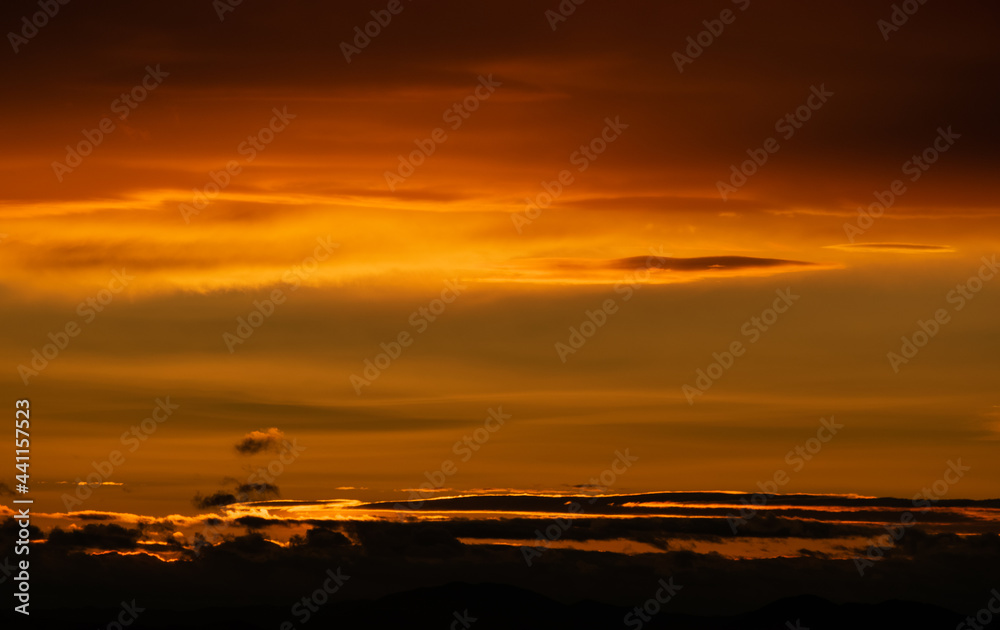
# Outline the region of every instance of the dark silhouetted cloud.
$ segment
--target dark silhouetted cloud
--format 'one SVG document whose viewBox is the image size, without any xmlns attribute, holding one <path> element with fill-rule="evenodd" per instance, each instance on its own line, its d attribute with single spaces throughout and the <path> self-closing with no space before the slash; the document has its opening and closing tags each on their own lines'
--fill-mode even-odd
<svg viewBox="0 0 1000 630">
<path fill-rule="evenodd" d="M 284 433 L 276 428 L 272 427 L 262 431 L 253 431 L 245 435 L 235 446 L 236 451 L 243 455 L 253 455 L 262 452 L 270 451 L 279 452 L 284 438 Z"/>
<path fill-rule="evenodd" d="M 57 528 L 53 529 L 49 536 L 48 544 L 57 547 L 92 548 L 110 550 L 131 550 L 136 548 L 140 533 L 139 529 L 127 529 L 117 524 L 87 524 L 82 529 L 64 530 Z"/>
</svg>

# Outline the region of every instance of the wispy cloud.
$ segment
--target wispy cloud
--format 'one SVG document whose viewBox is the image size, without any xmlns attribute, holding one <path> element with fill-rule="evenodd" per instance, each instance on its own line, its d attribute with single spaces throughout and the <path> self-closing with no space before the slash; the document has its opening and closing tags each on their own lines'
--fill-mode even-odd
<svg viewBox="0 0 1000 630">
<path fill-rule="evenodd" d="M 916 254 L 921 253 L 952 253 L 956 251 L 954 248 L 944 245 L 933 245 L 909 243 L 856 243 L 854 244 L 842 244 L 826 246 L 826 248 L 858 252 L 871 252 L 904 253 Z"/>
</svg>

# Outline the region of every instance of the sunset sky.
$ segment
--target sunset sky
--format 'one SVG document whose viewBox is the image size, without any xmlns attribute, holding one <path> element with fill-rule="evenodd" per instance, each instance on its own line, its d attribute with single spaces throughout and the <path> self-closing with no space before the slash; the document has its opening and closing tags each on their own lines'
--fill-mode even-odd
<svg viewBox="0 0 1000 630">
<path fill-rule="evenodd" d="M 972 468 L 947 498 L 994 499 L 1000 472 L 1000 396 L 997 389 L 1000 223 L 995 187 L 998 165 L 996 8 L 979 2 L 926 3 L 886 39 L 877 24 L 891 15 L 891 3 L 591 2 L 558 22 L 545 15 L 558 3 L 402 2 L 400 12 L 348 62 L 342 49 L 385 3 L 285 3 L 281 11 L 245 2 L 219 17 L 211 2 L 69 4 L 4 59 L 1 269 L 7 398 L 32 400 L 34 489 L 39 512 L 67 513 L 64 497 L 117 450 L 125 459 L 77 510 L 197 515 L 191 498 L 230 490 L 275 459 L 282 439 L 302 448 L 274 481 L 282 499 L 397 501 L 452 463 L 437 495 L 493 491 L 562 492 L 589 484 L 626 449 L 638 459 L 608 492 L 756 491 L 778 471 L 789 472 L 782 492 L 911 497 L 940 478 L 955 459 Z M 832 419 L 844 426 L 797 470 L 785 457 Z M 726 9 L 733 20 L 698 56 L 678 69 L 677 56 Z M 738 342 L 742 351 L 699 396 L 685 390 Z M 47 365 L 34 356 L 69 326 L 77 332 Z M 15 2 L 3 24 L 13 32 L 36 4 Z M 235 449 L 249 434 L 271 430 L 256 454 Z M 406 342 L 384 370 L 364 372 L 402 337 Z M 904 342 L 922 329 L 936 332 L 911 358 Z M 161 422 L 141 424 L 167 398 L 176 408 Z M 874 219 L 858 215 L 881 198 L 889 206 Z M 463 460 L 466 435 L 478 446 Z M 756 170 L 741 182 L 732 169 Z M 510 418 L 488 422 L 492 408 Z"/>
</svg>

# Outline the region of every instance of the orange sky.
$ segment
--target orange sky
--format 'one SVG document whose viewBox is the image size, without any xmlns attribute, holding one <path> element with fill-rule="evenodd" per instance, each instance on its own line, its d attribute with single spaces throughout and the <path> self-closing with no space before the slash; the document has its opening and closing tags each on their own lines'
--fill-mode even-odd
<svg viewBox="0 0 1000 630">
<path fill-rule="evenodd" d="M 1000 403 L 996 391 L 999 290 L 984 262 L 1000 254 L 1000 211 L 996 204 L 996 48 L 984 34 L 996 11 L 970 2 L 965 13 L 930 4 L 886 42 L 875 24 L 889 10 L 869 3 L 800 7 L 749 6 L 680 73 L 670 57 L 730 3 L 642 3 L 643 21 L 618 6 L 585 3 L 553 32 L 536 2 L 448 12 L 412 4 L 348 64 L 336 46 L 368 18 L 365 8 L 297 8 L 282 15 L 245 3 L 220 22 L 207 2 L 201 20 L 112 2 L 92 9 L 70 5 L 0 69 L 11 95 L 2 103 L 8 149 L 0 158 L 0 280 L 8 392 L 32 401 L 38 496 L 57 505 L 65 487 L 120 449 L 127 458 L 85 508 L 162 514 L 192 512 L 191 497 L 245 479 L 275 454 L 240 455 L 232 446 L 251 431 L 276 428 L 305 448 L 275 482 L 286 499 L 398 499 L 450 459 L 458 466 L 447 487 L 555 489 L 586 483 L 626 447 L 642 458 L 615 490 L 753 490 L 780 470 L 792 471 L 785 490 L 911 497 L 960 457 L 973 468 L 953 491 L 956 497 L 995 497 Z M 846 426 L 797 472 L 785 459 L 831 415 Z M 122 437 L 168 395 L 180 407 L 130 453 Z M 745 351 L 692 405 L 683 390 L 737 341 Z M 500 407 L 512 417 L 465 462 L 453 447 Z M 772 137 L 779 145 L 737 191 L 722 199 L 718 185 Z M 888 357 L 941 309 L 948 316 L 929 343 L 903 365 Z M 114 127 L 71 173 L 53 166 L 107 118 Z M 833 92 L 788 138 L 775 123 L 808 103 L 813 86 Z M 71 322 L 80 330 L 42 370 L 30 361 Z M 757 336 L 749 334 L 783 289 L 801 297 Z M 571 354 L 559 350 L 595 311 L 606 317 L 593 336 Z M 421 146 L 435 149 L 390 189 L 385 175 Z M 402 335 L 410 341 L 375 379 L 363 370 Z M 870 224 L 857 214 L 898 182 L 890 208 Z M 122 119 L 119 98 L 144 80 L 155 87 Z M 262 325 L 240 338 L 239 321 L 267 299 Z M 940 137 L 946 130 L 926 171 L 911 162 Z M 249 32 L 260 38 L 237 54 L 231 45 Z M 199 190 L 215 197 L 192 214 Z"/>
</svg>

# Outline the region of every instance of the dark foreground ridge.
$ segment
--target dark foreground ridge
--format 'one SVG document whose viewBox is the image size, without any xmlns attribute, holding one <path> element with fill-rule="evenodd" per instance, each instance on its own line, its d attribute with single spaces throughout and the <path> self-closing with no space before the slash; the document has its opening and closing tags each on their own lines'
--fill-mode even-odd
<svg viewBox="0 0 1000 630">
<path fill-rule="evenodd" d="M 700 616 L 671 613 L 664 609 L 646 622 L 634 616 L 627 625 L 624 618 L 633 610 L 588 601 L 565 605 L 532 592 L 505 585 L 484 584 L 452 584 L 397 593 L 372 601 L 346 602 L 324 606 L 304 623 L 290 615 L 287 607 L 209 608 L 194 610 L 158 610 L 153 614 L 143 614 L 137 628 L 165 629 L 169 628 L 234 630 L 315 628 L 445 628 L 482 630 L 505 629 L 609 629 L 614 628 L 692 630 L 775 630 L 791 628 L 815 630 L 883 630 L 887 628 L 953 628 L 964 620 L 962 615 L 931 605 L 894 601 L 872 604 L 836 604 L 819 597 L 807 595 L 782 599 L 753 612 L 732 616 Z M 40 612 L 32 615 L 32 628 L 70 629 L 104 628 L 121 611 L 87 609 Z"/>
</svg>

